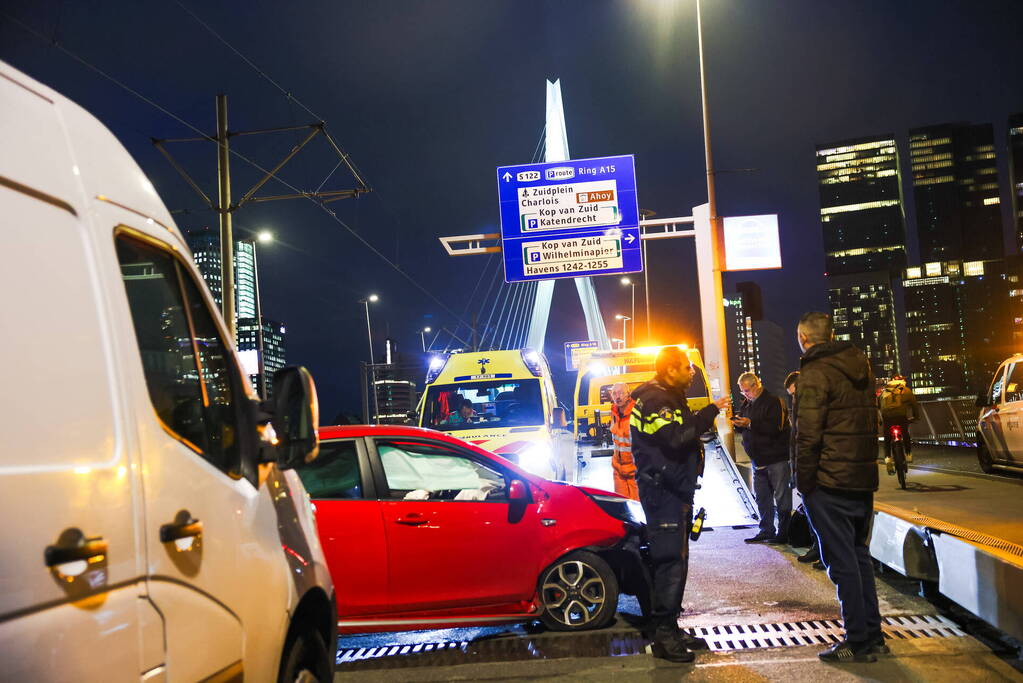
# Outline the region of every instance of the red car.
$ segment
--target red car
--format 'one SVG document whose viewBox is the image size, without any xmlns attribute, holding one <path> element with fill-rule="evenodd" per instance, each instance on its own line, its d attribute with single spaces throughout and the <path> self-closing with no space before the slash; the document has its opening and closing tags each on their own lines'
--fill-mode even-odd
<svg viewBox="0 0 1023 683">
<path fill-rule="evenodd" d="M 602 627 L 614 618 L 620 591 L 638 596 L 645 613 L 649 595 L 649 576 L 639 550 L 644 527 L 639 503 L 607 492 L 546 480 L 527 473 L 506 459 L 437 431 L 397 426 L 322 427 L 319 458 L 297 470 L 314 504 L 320 538 L 336 588 L 341 633 L 428 629 L 538 620 L 554 630 L 583 630 Z"/>
</svg>

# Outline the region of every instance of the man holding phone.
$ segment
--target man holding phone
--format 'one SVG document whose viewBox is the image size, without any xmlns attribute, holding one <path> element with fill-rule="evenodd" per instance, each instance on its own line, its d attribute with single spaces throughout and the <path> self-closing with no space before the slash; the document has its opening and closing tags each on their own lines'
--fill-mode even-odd
<svg viewBox="0 0 1023 683">
<path fill-rule="evenodd" d="M 789 441 L 790 431 L 786 407 L 783 400 L 764 389 L 759 378 L 753 372 L 745 372 L 738 378 L 738 386 L 745 400 L 732 420 L 733 427 L 741 435 L 744 448 L 751 461 L 753 469 L 753 486 L 760 519 L 760 530 L 755 536 L 745 539 L 747 543 L 784 544 L 788 542 L 788 531 L 792 509 L 791 470 L 789 459 Z"/>
</svg>

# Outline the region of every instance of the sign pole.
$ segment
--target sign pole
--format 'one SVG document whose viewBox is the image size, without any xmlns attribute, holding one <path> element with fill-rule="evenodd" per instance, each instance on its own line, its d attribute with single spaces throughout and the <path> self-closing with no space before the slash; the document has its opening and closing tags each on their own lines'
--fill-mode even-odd
<svg viewBox="0 0 1023 683">
<path fill-rule="evenodd" d="M 711 128 L 708 101 L 700 0 L 696 1 L 702 113 L 706 167 L 708 201 L 706 206 L 712 264 L 712 280 L 708 289 L 700 288 L 705 293 L 700 299 L 705 300 L 708 293 L 712 296 L 713 316 L 704 315 L 704 342 L 709 359 L 712 347 L 719 364 L 718 375 L 720 379 L 722 395 L 727 395 L 731 393 L 724 315 L 722 276 L 724 261 L 721 221 L 717 213 L 714 171 L 711 143 Z M 718 424 L 723 444 L 734 458 L 734 435 L 726 412 L 721 415 Z M 699 218 L 696 223 L 697 227 L 697 241 L 699 242 Z M 710 330 L 706 325 L 711 321 Z M 694 217 L 698 216 L 694 209 Z"/>
</svg>

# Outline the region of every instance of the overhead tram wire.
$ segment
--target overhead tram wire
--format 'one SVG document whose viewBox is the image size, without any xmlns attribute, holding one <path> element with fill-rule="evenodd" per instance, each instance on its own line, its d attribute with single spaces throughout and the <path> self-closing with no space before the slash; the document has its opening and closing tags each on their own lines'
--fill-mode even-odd
<svg viewBox="0 0 1023 683">
<path fill-rule="evenodd" d="M 232 148 L 229 153 L 279 182 L 295 193 L 305 196 L 360 242 L 364 246 L 386 263 L 419 290 L 459 321 L 465 321 L 447 305 L 350 227 L 322 202 L 317 200 L 269 170 Z M 12 15 L 5 12 L 1 15 L 16 24 L 26 31 L 54 47 L 73 59 L 167 116 L 196 133 L 202 138 L 216 144 L 216 140 L 200 129 L 109 74 L 59 43 L 48 38 Z"/>
</svg>

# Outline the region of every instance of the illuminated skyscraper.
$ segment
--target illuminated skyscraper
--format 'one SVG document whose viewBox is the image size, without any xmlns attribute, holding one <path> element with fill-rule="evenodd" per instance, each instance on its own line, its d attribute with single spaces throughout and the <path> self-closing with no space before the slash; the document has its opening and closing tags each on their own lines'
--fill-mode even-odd
<svg viewBox="0 0 1023 683">
<path fill-rule="evenodd" d="M 828 276 L 828 295 L 837 339 L 850 341 L 867 353 L 877 378 L 890 377 L 900 371 L 892 279 L 906 266 L 905 227 L 896 143 L 893 136 L 875 136 L 817 146 L 816 154 L 821 221 L 825 251 L 825 270 Z"/>
<path fill-rule="evenodd" d="M 250 241 L 236 241 L 234 249 L 237 345 L 245 370 L 258 392 L 258 347 L 256 262 L 255 245 Z M 186 238 L 195 261 L 217 304 L 221 305 L 221 261 L 219 231 L 207 227 L 188 232 Z M 263 344 L 265 356 L 264 362 L 268 397 L 271 389 L 273 373 L 284 365 L 284 324 L 263 317 Z"/>
<path fill-rule="evenodd" d="M 821 216 L 825 251 L 825 272 L 829 275 L 883 271 L 898 273 L 906 264 L 904 216 L 899 179 L 898 157 L 895 140 L 890 135 L 852 140 L 817 146 L 816 154 Z"/>
<path fill-rule="evenodd" d="M 1010 193 L 1012 200 L 1012 218 L 1018 246 L 1023 251 L 1023 112 L 1009 116 L 1009 159 L 1010 181 Z"/>
<path fill-rule="evenodd" d="M 995 156 L 993 127 L 989 124 L 943 124 L 911 130 L 909 138 L 914 197 L 921 259 L 924 263 L 953 260 L 972 261 L 1000 258 L 1004 255 L 998 174 Z"/>
<path fill-rule="evenodd" d="M 285 366 L 285 325 L 263 317 L 263 328 L 264 369 L 266 377 L 267 398 L 272 397 L 272 382 L 274 373 Z M 238 319 L 237 328 L 239 356 L 243 366 L 243 370 L 249 377 L 254 389 L 259 392 L 259 339 L 256 317 Z"/>
<path fill-rule="evenodd" d="M 999 363 L 1015 349 L 1013 335 L 1012 287 L 1018 280 L 1017 276 L 1007 272 L 1006 261 L 1005 260 L 929 262 L 923 266 L 907 268 L 903 281 L 909 354 L 908 380 L 915 393 L 922 396 L 947 397 L 972 396 L 985 389 Z"/>
<path fill-rule="evenodd" d="M 900 368 L 894 300 L 891 279 L 887 272 L 879 272 L 828 277 L 828 294 L 836 340 L 852 342 L 868 356 L 875 375 L 879 379 L 889 378 L 900 373 Z"/>
<path fill-rule="evenodd" d="M 186 233 L 186 240 L 192 252 L 193 258 L 218 305 L 222 304 L 221 281 L 221 259 L 219 231 L 205 227 Z M 234 254 L 235 266 L 236 319 L 256 317 L 256 293 L 254 253 L 254 245 L 250 242 L 242 242 L 236 241 Z"/>
<path fill-rule="evenodd" d="M 744 283 L 744 290 L 724 296 L 725 321 L 729 368 L 732 375 L 730 382 L 733 393 L 737 392 L 736 380 L 743 372 L 752 372 L 760 378 L 764 386 L 773 393 L 778 394 L 783 391 L 784 379 L 790 369 L 787 364 L 785 350 L 785 336 L 780 326 L 768 320 L 760 319 L 759 302 L 751 302 L 751 298 L 759 298 L 759 288 L 752 283 Z"/>
</svg>

